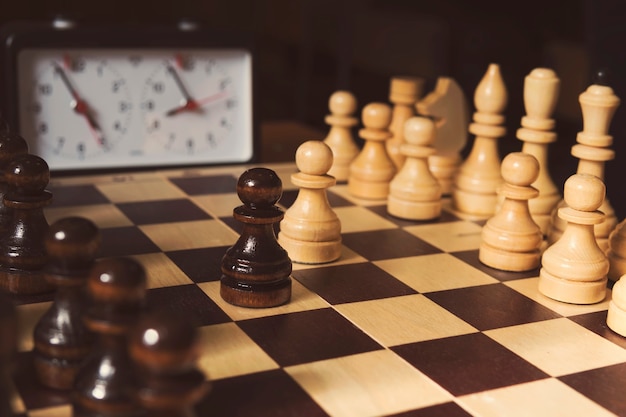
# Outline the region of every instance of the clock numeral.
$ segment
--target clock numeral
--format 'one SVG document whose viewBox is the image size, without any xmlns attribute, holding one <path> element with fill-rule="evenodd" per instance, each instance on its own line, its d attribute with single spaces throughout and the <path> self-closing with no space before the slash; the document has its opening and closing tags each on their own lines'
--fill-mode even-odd
<svg viewBox="0 0 626 417">
<path fill-rule="evenodd" d="M 154 111 L 155 107 L 155 105 L 154 101 L 150 100 L 143 102 L 141 105 L 142 108 L 148 111 Z"/>
<path fill-rule="evenodd" d="M 228 99 L 225 104 L 227 109 L 232 109 L 236 107 L 237 105 L 237 101 L 233 99 Z"/>
<path fill-rule="evenodd" d="M 128 58 L 132 66 L 137 67 L 142 61 L 142 57 L 133 55 Z"/>
<path fill-rule="evenodd" d="M 79 73 L 84 71 L 86 66 L 85 60 L 81 58 L 77 58 L 73 60 L 71 60 L 70 65 L 69 67 L 72 72 L 77 72 Z"/>
<path fill-rule="evenodd" d="M 125 80 L 123 79 L 119 80 L 114 80 L 112 84 L 112 92 L 114 93 L 118 93 L 116 92 L 120 91 L 121 87 L 125 85 Z"/>
<path fill-rule="evenodd" d="M 152 84 L 152 88 L 155 93 L 159 93 L 160 94 L 164 92 L 165 88 L 164 84 L 161 82 L 156 82 Z"/>
<path fill-rule="evenodd" d="M 49 131 L 47 123 L 40 123 L 37 128 L 37 131 L 41 134 L 45 134 Z"/>
<path fill-rule="evenodd" d="M 37 102 L 33 103 L 32 103 L 30 107 L 31 111 L 35 114 L 37 114 L 41 113 L 42 109 L 42 107 L 41 103 Z"/>
<path fill-rule="evenodd" d="M 124 113 L 130 110 L 132 106 L 129 102 L 123 101 L 122 100 L 119 104 L 119 109 L 121 113 Z"/>
<path fill-rule="evenodd" d="M 80 159 L 84 159 L 85 153 L 86 148 L 84 142 L 79 142 L 76 146 L 76 150 Z"/>
<path fill-rule="evenodd" d="M 209 132 L 207 136 L 207 141 L 208 141 L 210 146 L 213 148 L 217 146 L 217 142 L 215 136 L 212 132 Z"/>
<path fill-rule="evenodd" d="M 40 84 L 37 89 L 38 93 L 42 95 L 48 96 L 52 94 L 53 90 L 52 85 L 48 84 Z"/>
<path fill-rule="evenodd" d="M 113 123 L 113 129 L 123 134 L 126 133 L 127 129 L 126 129 L 121 121 L 117 120 Z"/>
<path fill-rule="evenodd" d="M 57 154 L 61 152 L 62 148 L 63 148 L 66 141 L 65 137 L 62 136 L 57 138 L 57 145 L 53 150 L 53 152 Z"/>
<path fill-rule="evenodd" d="M 186 142 L 187 153 L 192 154 L 194 153 L 194 142 L 193 138 L 188 138 Z"/>
<path fill-rule="evenodd" d="M 226 78 L 220 81 L 220 90 L 222 91 L 226 90 L 226 89 L 232 81 L 231 78 Z"/>
<path fill-rule="evenodd" d="M 155 131 L 159 130 L 160 126 L 160 121 L 157 119 L 155 119 L 149 123 L 147 127 L 148 132 L 151 133 Z"/>
</svg>

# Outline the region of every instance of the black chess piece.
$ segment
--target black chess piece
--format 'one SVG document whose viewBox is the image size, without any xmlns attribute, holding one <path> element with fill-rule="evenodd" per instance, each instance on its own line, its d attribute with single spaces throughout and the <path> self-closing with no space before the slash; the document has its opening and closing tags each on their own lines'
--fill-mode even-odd
<svg viewBox="0 0 626 417">
<path fill-rule="evenodd" d="M 136 380 L 136 400 L 150 417 L 196 417 L 193 406 L 206 395 L 210 388 L 205 374 L 197 369 L 195 364 L 200 353 L 196 329 L 189 321 L 184 318 L 161 310 L 145 315 L 131 333 L 129 340 L 129 352 L 135 366 Z"/>
<path fill-rule="evenodd" d="M 11 161 L 17 156 L 26 154 L 28 151 L 28 146 L 26 140 L 19 135 L 0 128 L 0 236 L 4 235 L 11 216 L 11 210 L 5 206 L 2 202 L 8 188 L 4 175 L 1 175 L 6 169 Z"/>
<path fill-rule="evenodd" d="M 45 386 L 57 389 L 68 390 L 73 387 L 76 374 L 82 361 L 90 351 L 94 335 L 86 329 L 82 319 L 87 307 L 84 289 L 87 278 L 100 245 L 100 234 L 96 225 L 87 219 L 79 217 L 66 217 L 52 224 L 46 235 L 44 243 L 49 259 L 45 269 L 45 279 L 57 288 L 55 299 L 52 305 L 40 319 L 34 330 L 34 365 L 39 381 Z"/>
<path fill-rule="evenodd" d="M 282 195 L 282 182 L 274 171 L 264 168 L 253 168 L 244 172 L 240 177 L 237 184 L 237 195 L 244 204 L 235 208 L 233 212 L 234 218 L 244 224 L 239 240 L 226 252 L 222 260 L 221 297 L 227 302 L 235 305 L 247 307 L 271 307 L 287 303 L 291 296 L 291 278 L 292 264 L 286 251 L 278 244 L 273 225 L 281 221 L 285 212 L 275 205 Z"/>
<path fill-rule="evenodd" d="M 46 190 L 50 176 L 49 167 L 43 159 L 35 155 L 25 154 L 13 158 L 4 172 L 8 188 L 3 200 L 4 205 L 13 212 L 0 239 L 0 289 L 17 294 L 33 294 L 49 292 L 53 290 L 53 286 L 44 279 L 43 268 L 47 262 L 47 258 L 43 242 L 45 234 L 49 227 L 42 209 L 51 202 L 52 194 Z"/>
<path fill-rule="evenodd" d="M 13 360 L 16 349 L 17 341 L 17 323 L 16 312 L 12 301 L 4 296 L 0 295 L 0 416 L 5 416 L 9 417 L 14 415 L 11 406 L 11 399 L 10 380 L 13 369 Z"/>
<path fill-rule="evenodd" d="M 130 258 L 107 258 L 96 262 L 90 272 L 87 284 L 87 291 L 90 305 L 84 317 L 85 326 L 97 336 L 93 349 L 86 358 L 76 376 L 72 400 L 73 417 L 134 417 L 143 415 L 139 406 L 134 400 L 134 377 L 128 350 L 128 335 L 144 308 L 146 292 L 146 274 L 141 264 Z"/>
</svg>

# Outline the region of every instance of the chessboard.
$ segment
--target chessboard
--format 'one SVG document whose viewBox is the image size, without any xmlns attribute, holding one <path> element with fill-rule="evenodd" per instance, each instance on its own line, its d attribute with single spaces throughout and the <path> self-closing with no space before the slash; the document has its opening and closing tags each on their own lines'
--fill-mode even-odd
<svg viewBox="0 0 626 417">
<path fill-rule="evenodd" d="M 45 211 L 49 223 L 73 215 L 89 218 L 101 228 L 102 242 L 99 258 L 131 256 L 145 265 L 149 281 L 148 302 L 161 309 L 183 314 L 198 327 L 203 352 L 197 364 L 211 382 L 211 391 L 198 406 L 198 416 L 361 416 L 591 416 L 626 415 L 626 399 L 621 390 L 626 384 L 626 340 L 609 330 L 605 323 L 610 293 L 601 304 L 573 305 L 550 300 L 537 291 L 539 270 L 511 274 L 482 265 L 477 258 L 482 222 L 465 221 L 453 214 L 446 198 L 441 218 L 426 222 L 402 221 L 387 214 L 385 201 L 366 201 L 353 198 L 344 182 L 328 189 L 329 202 L 342 222 L 342 254 L 338 261 L 321 265 L 293 264 L 293 297 L 288 304 L 274 308 L 250 309 L 226 304 L 220 297 L 220 260 L 237 238 L 242 227 L 232 218 L 233 208 L 241 204 L 235 192 L 237 179 L 247 166 L 220 167 L 52 178 L 49 187 L 54 201 Z M 14 406 L 20 417 L 70 417 L 69 395 L 39 386 L 32 365 L 32 330 L 38 318 L 50 305 L 53 295 L 17 296 L 20 331 L 16 370 Z M 283 180 L 282 208 L 290 207 L 299 192 L 290 180 L 295 164 L 268 164 Z"/>
</svg>

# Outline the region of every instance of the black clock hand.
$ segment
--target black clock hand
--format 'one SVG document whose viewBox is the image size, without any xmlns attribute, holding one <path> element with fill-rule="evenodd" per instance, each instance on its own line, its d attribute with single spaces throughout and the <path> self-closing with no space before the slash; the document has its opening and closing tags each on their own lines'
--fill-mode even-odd
<svg viewBox="0 0 626 417">
<path fill-rule="evenodd" d="M 181 80 L 177 72 L 174 68 L 174 67 L 168 64 L 167 69 L 167 70 L 170 74 L 174 80 L 184 99 L 185 103 L 195 103 L 195 100 L 194 100 L 186 89 Z"/>
<path fill-rule="evenodd" d="M 101 130 L 98 124 L 95 120 L 86 101 L 82 99 L 70 81 L 65 72 L 56 62 L 54 65 L 55 71 L 60 77 L 63 83 L 70 93 L 73 99 L 71 103 L 72 109 L 77 113 L 85 117 L 90 128 L 96 139 L 102 145 L 104 141 Z"/>
</svg>

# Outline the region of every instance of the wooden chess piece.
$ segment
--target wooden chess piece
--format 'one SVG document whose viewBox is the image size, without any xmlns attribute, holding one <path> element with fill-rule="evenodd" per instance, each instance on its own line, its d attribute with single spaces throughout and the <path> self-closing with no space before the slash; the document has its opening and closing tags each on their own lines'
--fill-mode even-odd
<svg viewBox="0 0 626 417">
<path fill-rule="evenodd" d="M 403 166 L 390 183 L 390 193 L 388 199 L 387 207 L 389 214 L 405 219 L 414 220 L 430 220 L 440 216 L 442 204 L 441 197 L 441 186 L 437 180 L 430 172 L 427 158 L 435 152 L 431 145 L 435 139 L 436 129 L 434 123 L 429 118 L 413 116 L 405 122 L 404 131 L 405 143 L 401 146 L 400 151 L 405 157 L 405 162 Z"/>
<path fill-rule="evenodd" d="M 392 133 L 392 137 L 385 142 L 387 151 L 389 156 L 394 163 L 397 170 L 401 169 L 404 163 L 405 158 L 400 149 L 404 141 L 404 125 L 407 120 L 415 114 L 414 106 L 422 94 L 424 79 L 415 77 L 403 77 L 397 76 L 391 78 L 390 85 L 389 100 L 393 105 L 391 122 L 388 129 Z"/>
<path fill-rule="evenodd" d="M 330 96 L 329 103 L 330 114 L 325 117 L 325 123 L 330 125 L 330 129 L 324 141 L 331 149 L 334 157 L 332 166 L 328 172 L 329 175 L 334 176 L 337 181 L 347 181 L 349 176 L 349 167 L 354 158 L 359 154 L 359 149 L 354 140 L 352 130 L 358 123 L 358 119 L 353 116 L 357 108 L 357 102 L 355 96 L 351 93 L 347 91 L 337 91 Z"/>
<path fill-rule="evenodd" d="M 498 201 L 497 190 L 503 181 L 500 172 L 500 159 L 498 149 L 498 139 L 506 134 L 506 129 L 503 125 L 505 120 L 503 113 L 507 103 L 507 91 L 497 64 L 490 64 L 486 73 L 476 89 L 474 97 L 474 101 L 477 111 L 473 116 L 473 122 L 469 126 L 469 132 L 476 136 L 471 151 L 467 158 L 462 164 L 456 177 L 452 195 L 454 209 L 464 217 L 472 219 L 486 219 L 494 215 Z"/>
<path fill-rule="evenodd" d="M 84 317 L 85 326 L 95 334 L 97 339 L 92 350 L 83 363 L 75 379 L 73 402 L 73 417 L 133 417 L 142 415 L 140 409 L 134 400 L 133 374 L 128 349 L 128 335 L 144 308 L 147 285 L 145 271 L 138 262 L 130 258 L 108 258 L 96 262 L 89 275 L 86 288 L 89 296 L 90 305 Z"/>
<path fill-rule="evenodd" d="M 433 146 L 437 152 L 429 157 L 429 168 L 431 173 L 439 182 L 442 188 L 442 194 L 449 196 L 452 192 L 454 178 L 462 161 L 461 152 L 467 143 L 469 112 L 467 101 L 462 89 L 454 79 L 447 77 L 439 77 L 433 91 L 428 94 L 416 104 L 417 113 L 424 116 L 428 116 L 435 120 L 436 130 L 436 139 Z"/>
<path fill-rule="evenodd" d="M 607 313 L 606 323 L 609 328 L 622 336 L 626 337 L 626 277 L 624 280 L 622 275 L 621 277 L 614 279 L 615 283 L 612 290 L 612 294 Z"/>
<path fill-rule="evenodd" d="M 370 103 L 362 110 L 362 121 L 364 128 L 359 131 L 359 136 L 365 140 L 364 146 L 350 166 L 350 175 L 348 181 L 348 190 L 354 197 L 373 200 L 381 200 L 387 198 L 389 191 L 389 183 L 396 172 L 395 165 L 387 153 L 385 143 L 392 135 L 388 130 L 391 119 L 391 110 L 389 106 L 383 103 Z"/>
<path fill-rule="evenodd" d="M 52 194 L 45 189 L 48 185 L 50 173 L 47 163 L 40 157 L 29 154 L 24 154 L 16 157 L 9 163 L 5 172 L 5 178 L 8 185 L 8 190 L 4 197 L 4 204 L 13 212 L 10 221 L 6 225 L 6 233 L 0 239 L 0 289 L 17 294 L 35 294 L 48 292 L 53 290 L 53 286 L 44 279 L 43 268 L 48 261 L 43 242 L 43 238 L 49 227 L 42 209 L 51 202 Z"/>
<path fill-rule="evenodd" d="M 0 131 L 0 173 L 4 173 L 11 161 L 17 156 L 26 154 L 28 151 L 28 146 L 26 140 L 18 134 L 8 131 Z M 0 236 L 5 235 L 9 223 L 12 216 L 12 210 L 2 203 L 0 203 Z M 8 185 L 4 176 L 5 175 L 0 175 L 0 202 L 4 199 L 4 196 L 8 190 Z"/>
<path fill-rule="evenodd" d="M 326 190 L 335 184 L 335 179 L 331 176 L 326 174 L 332 163 L 333 155 L 330 149 L 324 142 L 312 140 L 304 143 L 297 149 L 295 161 L 299 171 L 291 176 L 291 182 L 299 188 L 298 196 L 291 207 L 286 211 L 283 219 L 280 224 L 281 231 L 278 235 L 278 242 L 287 252 L 292 262 L 308 264 L 317 264 L 330 262 L 339 258 L 341 254 L 341 223 L 328 201 Z"/>
<path fill-rule="evenodd" d="M 227 250 L 222 260 L 221 268 L 222 272 L 220 292 L 222 298 L 230 304 L 247 307 L 272 307 L 287 303 L 291 296 L 291 279 L 292 263 L 286 251 L 278 243 L 272 226 L 281 221 L 284 215 L 284 211 L 275 205 L 282 195 L 282 182 L 275 172 L 266 168 L 253 168 L 244 172 L 240 177 L 237 184 L 237 193 L 243 205 L 236 207 L 233 212 L 233 217 L 244 225 L 241 235 L 235 244 Z"/>
<path fill-rule="evenodd" d="M 89 272 L 93 265 L 100 242 L 99 229 L 90 221 L 80 217 L 68 217 L 55 222 L 47 232 L 44 242 L 49 261 L 45 269 L 45 278 L 58 289 L 53 304 L 40 319 L 34 329 L 34 365 L 39 381 L 47 387 L 64 390 L 68 390 L 73 387 L 76 374 L 83 360 L 90 351 L 93 341 L 93 334 L 87 330 L 82 320 L 87 308 L 85 297 L 84 288 Z"/>
<path fill-rule="evenodd" d="M 543 255 L 539 281 L 539 291 L 546 296 L 559 301 L 576 304 L 590 304 L 602 301 L 605 297 L 609 263 L 605 254 L 599 247 L 595 239 L 593 227 L 603 221 L 604 214 L 598 210 L 604 198 L 605 186 L 599 178 L 590 174 L 574 174 L 564 184 L 564 195 L 566 206 L 558 209 L 558 216 L 567 222 L 565 229 L 560 239 L 546 249 Z"/>
<path fill-rule="evenodd" d="M 626 218 L 623 221 L 619 223 L 609 235 L 608 244 L 608 249 L 606 253 L 608 258 L 610 267 L 608 274 L 608 279 L 614 282 L 618 281 L 621 277 L 621 276 L 626 274 Z"/>
<path fill-rule="evenodd" d="M 543 234 L 547 236 L 550 228 L 552 212 L 561 199 L 560 193 L 550 176 L 548 165 L 548 145 L 556 141 L 558 135 L 554 132 L 555 120 L 551 118 L 557 103 L 559 93 L 560 81 L 553 70 L 546 68 L 536 68 L 525 77 L 524 92 L 524 102 L 527 114 L 521 120 L 521 127 L 517 131 L 517 138 L 523 141 L 522 152 L 533 155 L 539 163 L 539 174 L 532 186 L 539 191 L 539 195 L 529 201 L 530 211 L 534 221 L 539 225 Z"/>
<path fill-rule="evenodd" d="M 5 416 L 10 417 L 14 415 L 11 402 L 12 398 L 12 389 L 11 376 L 14 369 L 13 363 L 15 353 L 17 349 L 17 318 L 15 308 L 11 300 L 0 294 L 0 416 Z"/>
<path fill-rule="evenodd" d="M 614 138 L 608 134 L 610 123 L 615 112 L 620 103 L 620 99 L 615 95 L 612 88 L 606 85 L 592 84 L 579 97 L 583 120 L 583 130 L 577 134 L 576 143 L 571 149 L 571 154 L 579 159 L 577 173 L 585 173 L 594 175 L 604 182 L 605 163 L 615 157 L 615 151 L 609 148 L 612 144 Z M 617 219 L 613 208 L 605 196 L 599 210 L 605 214 L 605 220 L 595 226 L 594 233 L 601 249 L 605 251 L 608 249 L 608 236 L 617 224 Z M 562 234 L 566 224 L 557 214 L 557 209 L 564 206 L 565 202 L 561 201 L 553 212 L 551 229 L 547 240 L 550 245 L 558 240 Z"/>
<path fill-rule="evenodd" d="M 540 250 L 543 239 L 543 235 L 540 228 L 534 221 L 529 210 L 529 200 L 536 197 L 540 192 L 530 185 L 538 178 L 540 166 L 536 158 L 532 155 L 520 152 L 515 152 L 507 155 L 502 161 L 501 172 L 504 182 L 501 188 L 500 192 L 504 199 L 497 213 L 487 221 L 482 230 L 482 239 L 479 249 L 479 260 L 490 267 L 507 271 L 527 271 L 537 268 L 540 263 Z"/>
<path fill-rule="evenodd" d="M 161 311 L 143 315 L 129 336 L 129 351 L 136 375 L 135 398 L 149 417 L 195 417 L 194 406 L 210 391 L 210 384 L 207 380 L 205 374 L 196 368 L 196 362 L 201 352 L 196 330 L 186 318 Z"/>
</svg>

